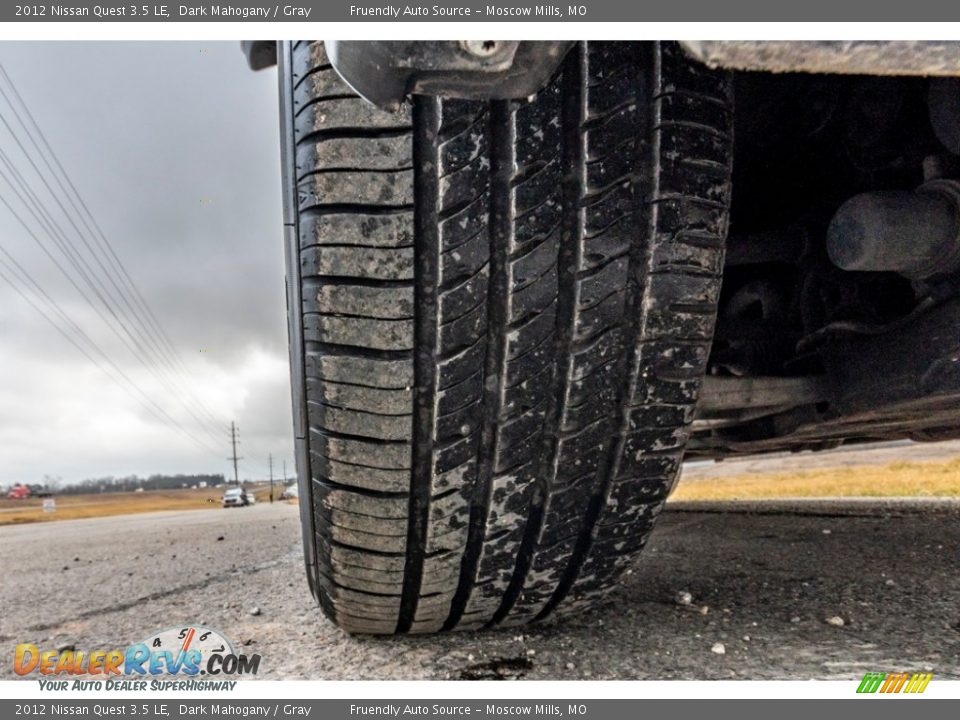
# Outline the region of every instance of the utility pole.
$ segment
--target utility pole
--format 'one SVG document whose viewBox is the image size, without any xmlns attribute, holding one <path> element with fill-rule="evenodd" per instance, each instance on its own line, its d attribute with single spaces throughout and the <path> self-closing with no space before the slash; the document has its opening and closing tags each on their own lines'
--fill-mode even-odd
<svg viewBox="0 0 960 720">
<path fill-rule="evenodd" d="M 239 485 L 238 472 L 238 460 L 243 459 L 243 458 L 237 456 L 238 432 L 234 422 L 231 422 L 231 434 L 232 456 L 226 459 L 232 460 L 234 471 L 234 479 L 235 485 Z"/>
<path fill-rule="evenodd" d="M 269 456 L 269 465 L 270 487 L 270 493 L 269 495 L 270 503 L 274 503 L 274 489 L 273 472 L 273 468 L 272 453 Z"/>
<path fill-rule="evenodd" d="M 283 482 L 285 489 L 287 484 L 287 479 L 286 462 L 284 458 L 283 463 Z"/>
</svg>

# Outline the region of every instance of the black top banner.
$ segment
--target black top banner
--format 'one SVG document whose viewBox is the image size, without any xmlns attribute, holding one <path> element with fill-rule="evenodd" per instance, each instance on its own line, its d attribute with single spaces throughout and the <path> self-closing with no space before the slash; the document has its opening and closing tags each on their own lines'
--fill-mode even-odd
<svg viewBox="0 0 960 720">
<path fill-rule="evenodd" d="M 0 8 L 0 22 L 380 22 L 683 22 L 688 21 L 711 22 L 960 22 L 960 3 L 955 0 L 874 0 L 868 3 L 853 1 L 811 0 L 801 3 L 760 0 L 671 0 L 667 2 L 631 2 L 627 0 L 577 0 L 552 3 L 513 1 L 466 0 L 438 3 L 362 2 L 343 2 L 339 0 L 301 0 L 291 3 L 249 2 L 201 2 L 141 4 L 114 0 L 103 0 L 99 2 L 43 2 L 28 4 L 3 4 Z M 956 36 L 945 28 L 944 39 Z"/>
</svg>

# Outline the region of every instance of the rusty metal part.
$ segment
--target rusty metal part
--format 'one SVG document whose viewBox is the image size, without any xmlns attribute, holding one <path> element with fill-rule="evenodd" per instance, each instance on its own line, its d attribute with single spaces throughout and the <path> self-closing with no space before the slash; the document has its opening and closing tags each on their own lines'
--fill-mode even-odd
<svg viewBox="0 0 960 720">
<path fill-rule="evenodd" d="M 680 43 L 688 54 L 711 67 L 758 71 L 879 75 L 960 76 L 960 42 L 954 41 L 688 41 Z"/>
<path fill-rule="evenodd" d="M 819 376 L 797 377 L 739 377 L 707 376 L 704 380 L 697 408 L 697 417 L 704 417 L 724 411 L 810 404 L 821 402 L 830 398 L 830 388 L 825 379 Z"/>
<path fill-rule="evenodd" d="M 960 427 L 960 343 L 956 331 L 960 310 L 960 298 L 945 302 L 896 329 L 881 336 L 852 334 L 832 337 L 822 350 L 825 376 L 830 378 L 828 407 L 809 404 L 759 418 L 737 427 L 712 432 L 708 429 L 695 434 L 687 448 L 687 458 L 814 448 L 826 443 L 919 438 L 928 439 L 954 437 Z M 730 383 L 730 399 L 718 398 L 715 389 L 711 400 L 707 384 L 701 394 L 701 403 L 736 405 L 738 390 Z M 779 397 L 765 390 L 759 402 L 775 402 Z M 698 404 L 698 417 L 705 415 Z"/>
</svg>

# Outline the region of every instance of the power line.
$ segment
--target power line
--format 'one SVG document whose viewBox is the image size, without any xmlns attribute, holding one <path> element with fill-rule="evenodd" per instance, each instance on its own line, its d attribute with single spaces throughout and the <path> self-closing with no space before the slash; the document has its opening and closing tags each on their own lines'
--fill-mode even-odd
<svg viewBox="0 0 960 720">
<path fill-rule="evenodd" d="M 196 423 L 199 430 L 220 444 L 226 425 L 188 387 L 190 374 L 182 358 L 66 170 L 4 67 L 0 64 L 0 74 L 11 94 L 0 84 L 0 94 L 33 150 L 28 149 L 6 115 L 0 111 L 0 120 L 43 187 L 36 189 L 10 156 L 0 148 L 0 176 L 28 215 L 26 220 L 2 193 L 0 199 L 44 254 L 66 278 L 107 327 L 179 403 Z M 191 432 L 161 406 L 111 358 L 2 245 L 0 262 L 7 272 L 0 272 L 2 279 L 95 366 L 163 424 L 213 454 L 218 452 Z M 239 433 L 234 422 L 229 425 L 235 483 L 239 483 L 239 470 L 258 476 L 240 463 L 237 453 Z M 33 229 L 29 218 L 68 263 L 64 265 Z M 44 188 L 55 203 L 58 214 L 41 195 Z M 273 467 L 271 454 L 269 471 L 272 487 Z M 50 175 L 59 193 L 46 178 Z M 41 170 L 35 156 L 48 172 Z"/>
<path fill-rule="evenodd" d="M 99 306 L 92 302 L 73 277 L 53 255 L 46 246 L 33 231 L 23 218 L 2 194 L 0 200 L 44 253 L 111 330 L 130 351 L 136 356 L 137 352 L 130 346 L 130 342 L 110 323 Z M 56 239 L 48 228 L 44 226 L 36 212 L 29 205 L 1 168 L 0 176 L 13 191 L 16 196 L 52 239 Z M 141 360 L 148 370 L 169 389 L 169 387 L 160 376 L 154 367 L 151 367 L 141 356 Z M 0 161 L 10 170 L 8 161 L 4 153 L 0 149 Z M 90 285 L 91 282 L 80 268 L 79 273 Z M 201 429 L 213 436 L 212 432 L 201 424 Z M 12 255 L 4 249 L 4 253 L 10 259 L 15 261 Z M 71 256 L 61 249 L 69 260 Z M 27 272 L 17 263 L 23 273 Z M 98 347 L 101 353 L 106 356 L 105 352 Z"/>
<path fill-rule="evenodd" d="M 151 353 L 146 351 L 127 325 L 104 295 L 109 292 L 91 276 L 96 274 L 90 266 L 67 237 L 62 228 L 6 154 L 0 148 L 0 161 L 14 179 L 12 180 L 0 169 L 0 175 L 45 234 L 49 237 L 118 324 L 129 341 L 120 332 L 75 281 L 72 274 L 61 265 L 23 219 L 5 199 L 4 204 L 47 256 L 132 354 L 139 359 L 172 394 L 178 394 L 160 374 L 161 369 L 152 358 Z M 184 403 L 184 407 L 203 427 L 205 423 Z M 0 114 L 0 120 L 9 126 Z"/>
<path fill-rule="evenodd" d="M 0 86 L 0 94 L 7 103 L 40 158 L 61 190 L 82 224 L 113 270 L 106 267 L 33 160 L 6 119 L 2 118 L 4 124 L 25 156 L 96 263 L 115 289 L 120 301 L 117 305 L 121 315 L 136 327 L 138 336 L 154 350 L 175 384 L 188 373 L 173 344 L 140 292 L 94 216 L 80 194 L 6 70 L 0 64 L 0 72 L 59 172 L 55 170 L 6 92 Z M 200 399 L 188 394 L 185 408 L 189 404 L 217 428 L 225 427 Z M 98 296 L 138 346 L 129 329 L 120 319 L 102 296 L 97 292 Z M 111 300 L 117 301 L 113 294 L 101 285 L 104 292 Z M 64 240 L 73 246 L 60 229 Z M 48 219 L 53 222 L 52 215 L 48 213 Z M 89 266 L 84 262 L 84 266 L 92 272 Z M 129 312 L 122 310 L 124 304 Z"/>
<path fill-rule="evenodd" d="M 10 261 L 0 258 L 0 263 L 16 276 L 20 271 L 20 282 L 31 290 L 36 296 L 41 297 L 77 336 L 80 340 L 86 342 L 93 350 L 101 355 L 103 359 L 127 384 L 126 386 L 119 382 L 113 374 L 104 368 L 102 363 L 90 355 L 88 351 L 67 335 L 63 329 L 4 274 L 3 279 L 22 297 L 93 363 L 109 377 L 122 387 L 136 399 L 155 417 L 208 451 L 215 452 L 210 447 L 194 436 L 145 393 L 140 386 L 126 375 L 102 350 L 43 289 L 1 245 L 0 250 Z M 131 387 L 140 397 L 133 395 Z M 29 283 L 24 281 L 24 276 Z"/>
<path fill-rule="evenodd" d="M 0 257 L 0 263 L 16 277 L 16 269 L 29 280 L 29 284 L 20 277 L 20 282 L 29 289 L 31 283 L 35 289 L 30 289 L 34 294 L 44 299 L 61 318 L 67 323 L 72 331 L 102 353 L 106 362 L 126 383 L 126 385 L 117 380 L 116 376 L 104 367 L 103 363 L 92 355 L 72 337 L 25 292 L 13 282 L 7 274 L 0 270 L 0 277 L 22 298 L 63 336 L 69 342 L 112 380 L 119 385 L 157 419 L 208 451 L 217 452 L 190 433 L 156 403 L 107 356 L 100 349 L 86 334 L 16 261 L 4 248 L 0 247 L 0 251 L 13 261 L 12 263 Z"/>
<path fill-rule="evenodd" d="M 127 337 L 129 342 L 103 313 L 98 306 L 79 286 L 71 273 L 64 269 L 9 203 L 4 203 L 49 258 L 124 345 L 178 401 L 203 431 L 218 441 L 219 423 L 199 399 L 186 390 L 180 380 L 186 369 L 179 369 L 169 360 L 168 353 L 144 327 L 141 317 L 81 231 L 20 140 L 11 124 L 0 113 L 0 119 L 94 260 L 116 289 L 116 296 L 104 285 L 95 280 L 96 273 L 80 252 L 6 153 L 0 150 L 0 159 L 13 179 L 0 171 L 1 176 L 43 231 L 53 242 Z M 47 167 L 92 237 L 96 239 L 65 187 L 42 152 L 5 92 L 0 86 L 0 94 L 5 99 Z M 59 162 L 5 70 L 0 65 L 0 70 L 27 114 L 79 201 L 84 203 Z M 122 267 L 129 285 L 134 286 L 126 270 Z M 124 302 L 129 312 L 123 309 Z"/>
<path fill-rule="evenodd" d="M 15 107 L 1 87 L 0 94 L 4 98 L 40 157 L 64 193 L 82 223 L 114 269 L 119 271 L 119 275 L 128 292 L 128 297 L 132 297 L 135 302 L 130 305 L 136 315 L 135 305 L 141 308 L 149 320 L 149 324 L 161 338 L 166 350 L 161 347 L 161 355 L 173 360 L 172 367 L 178 364 L 181 371 L 187 372 L 173 344 L 133 281 L 128 272 L 68 174 L 5 68 L 0 63 L 0 72 L 33 128 L 59 171 L 59 175 L 53 168 Z M 84 216 L 77 207 L 78 202 L 98 233 L 92 231 Z M 216 423 L 221 422 L 201 403 L 202 410 Z M 113 280 L 113 276 L 105 269 L 96 254 L 90 251 L 106 274 Z M 61 174 L 71 192 L 67 191 L 60 179 Z M 115 287 L 123 298 L 123 290 L 114 282 Z M 87 243 L 74 224 L 82 240 Z"/>
</svg>

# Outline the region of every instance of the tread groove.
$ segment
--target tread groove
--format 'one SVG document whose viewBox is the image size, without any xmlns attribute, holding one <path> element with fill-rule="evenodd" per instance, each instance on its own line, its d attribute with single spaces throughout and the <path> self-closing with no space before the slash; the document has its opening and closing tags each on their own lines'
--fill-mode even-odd
<svg viewBox="0 0 960 720">
<path fill-rule="evenodd" d="M 631 370 L 635 361 L 638 341 L 642 334 L 644 313 L 628 311 L 621 320 L 621 336 L 626 338 L 625 353 L 617 361 L 623 365 L 615 406 L 619 416 L 616 442 L 605 440 L 602 458 L 597 474 L 599 489 L 590 497 L 572 553 L 550 598 L 537 614 L 537 619 L 547 616 L 566 596 L 578 576 L 590 550 L 594 529 L 606 498 L 611 479 L 615 475 L 616 461 L 630 420 L 629 403 L 634 375 Z M 641 307 L 639 301 L 643 290 L 637 281 L 639 269 L 651 261 L 652 254 L 648 245 L 633 243 L 629 254 L 627 278 L 628 308 Z M 659 144 L 659 135 L 655 135 L 651 143 L 638 143 L 636 167 L 645 169 L 647 173 L 643 186 L 657 191 Z M 632 208 L 638 228 L 646 228 L 646 237 L 653 237 L 656 230 L 655 206 L 641 214 L 638 199 L 639 190 L 634 184 L 631 189 L 634 195 Z M 635 132 L 642 133 L 644 120 L 652 127 L 656 121 L 655 112 L 648 118 L 644 117 L 646 113 L 638 112 L 640 127 Z M 654 75 L 660 74 L 660 59 L 654 51 L 652 60 Z M 656 100 L 648 103 L 648 112 L 656 107 Z"/>
<path fill-rule="evenodd" d="M 509 165 L 512 161 L 513 138 L 508 120 L 509 104 L 506 100 L 490 103 L 489 117 L 491 140 L 491 170 L 489 214 L 490 245 L 487 314 L 487 334 L 482 401 L 479 459 L 480 463 L 479 477 L 471 500 L 468 525 L 467 548 L 462 559 L 459 579 L 443 629 L 453 628 L 459 623 L 472 591 L 483 543 L 492 490 L 493 461 L 496 439 L 496 425 L 501 403 L 505 356 L 504 328 L 507 314 L 507 241 L 511 234 L 509 211 Z"/>
<path fill-rule="evenodd" d="M 547 396 L 549 407 L 544 414 L 543 439 L 539 452 L 531 506 L 510 580 L 500 604 L 486 625 L 493 626 L 501 623 L 513 608 L 526 584 L 544 523 L 546 502 L 556 478 L 559 455 L 559 430 L 567 388 L 575 307 L 572 292 L 559 292 L 553 331 L 554 356 L 560 360 L 552 368 L 551 389 Z M 558 275 L 557 288 L 574 287 L 577 247 L 582 246 L 582 228 L 579 218 L 580 199 L 584 191 L 583 165 L 586 152 L 582 128 L 585 111 L 583 48 L 582 43 L 570 53 L 565 61 L 563 83 L 566 100 L 561 109 L 561 159 L 563 183 L 561 189 L 562 213 L 561 217 L 562 233 L 556 265 Z"/>
<path fill-rule="evenodd" d="M 440 121 L 440 100 L 416 95 L 413 106 L 414 133 L 415 184 L 418 190 L 415 200 L 415 296 L 418 313 L 415 323 L 416 352 L 414 358 L 415 398 L 408 522 L 407 549 L 402 595 L 396 633 L 408 633 L 415 619 L 422 582 L 429 524 L 430 494 L 434 446 L 433 428 L 434 424 L 437 369 L 433 359 L 437 341 L 437 284 L 440 247 L 438 232 L 438 155 L 437 144 Z"/>
</svg>

